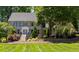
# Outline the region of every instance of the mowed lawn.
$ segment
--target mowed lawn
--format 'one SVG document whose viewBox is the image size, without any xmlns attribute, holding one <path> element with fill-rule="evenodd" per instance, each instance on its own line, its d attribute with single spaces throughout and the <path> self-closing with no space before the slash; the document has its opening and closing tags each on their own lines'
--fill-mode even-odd
<svg viewBox="0 0 79 59">
<path fill-rule="evenodd" d="M 78 44 L 75 43 L 71 43 L 73 44 L 69 43 L 71 44 L 65 43 L 43 43 L 45 44 L 41 43 L 28 43 L 26 44 L 0 44 L 0 52 L 78 52 L 79 50 L 79 44 L 77 43 Z"/>
</svg>

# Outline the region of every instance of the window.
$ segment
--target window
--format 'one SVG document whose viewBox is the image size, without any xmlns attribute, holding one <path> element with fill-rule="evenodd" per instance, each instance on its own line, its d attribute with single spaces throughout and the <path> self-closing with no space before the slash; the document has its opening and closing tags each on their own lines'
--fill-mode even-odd
<svg viewBox="0 0 79 59">
<path fill-rule="evenodd" d="M 23 26 L 23 22 L 20 22 L 20 26 Z"/>
<path fill-rule="evenodd" d="M 13 22 L 13 25 L 16 26 L 15 22 Z"/>
<path fill-rule="evenodd" d="M 20 29 L 17 29 L 17 34 L 20 34 Z"/>
<path fill-rule="evenodd" d="M 13 27 L 14 26 L 17 26 L 17 22 L 12 22 Z"/>
<path fill-rule="evenodd" d="M 19 20 L 17 23 L 17 26 L 20 26 L 21 22 Z"/>
<path fill-rule="evenodd" d="M 17 26 L 17 22 L 15 22 L 15 26 Z"/>
<path fill-rule="evenodd" d="M 24 22 L 24 26 L 27 26 L 27 22 Z"/>
<path fill-rule="evenodd" d="M 27 30 L 25 28 L 23 31 L 23 34 L 27 34 Z"/>
</svg>

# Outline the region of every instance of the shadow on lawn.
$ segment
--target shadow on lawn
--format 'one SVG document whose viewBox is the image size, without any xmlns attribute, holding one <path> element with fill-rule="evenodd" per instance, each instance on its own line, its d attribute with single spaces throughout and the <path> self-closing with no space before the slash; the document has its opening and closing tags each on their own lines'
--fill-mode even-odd
<svg viewBox="0 0 79 59">
<path fill-rule="evenodd" d="M 75 37 L 67 38 L 55 38 L 49 37 L 51 38 L 45 38 L 44 41 L 48 41 L 54 43 L 75 43 L 79 42 L 79 37 Z"/>
</svg>

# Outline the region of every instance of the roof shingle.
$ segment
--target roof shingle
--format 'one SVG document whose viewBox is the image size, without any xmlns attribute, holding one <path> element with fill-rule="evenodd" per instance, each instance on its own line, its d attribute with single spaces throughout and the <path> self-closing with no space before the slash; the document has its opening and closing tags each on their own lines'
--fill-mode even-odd
<svg viewBox="0 0 79 59">
<path fill-rule="evenodd" d="M 12 13 L 8 21 L 37 21 L 37 18 L 35 14 L 33 13 Z"/>
</svg>

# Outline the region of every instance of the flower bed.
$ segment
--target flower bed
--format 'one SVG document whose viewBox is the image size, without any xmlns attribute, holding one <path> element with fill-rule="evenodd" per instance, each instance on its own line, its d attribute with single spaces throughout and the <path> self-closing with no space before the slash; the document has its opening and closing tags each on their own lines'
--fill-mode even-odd
<svg viewBox="0 0 79 59">
<path fill-rule="evenodd" d="M 28 42 L 33 41 L 39 41 L 44 39 L 40 38 L 36 37 L 37 38 L 30 38 L 26 41 L 30 41 Z"/>
</svg>

